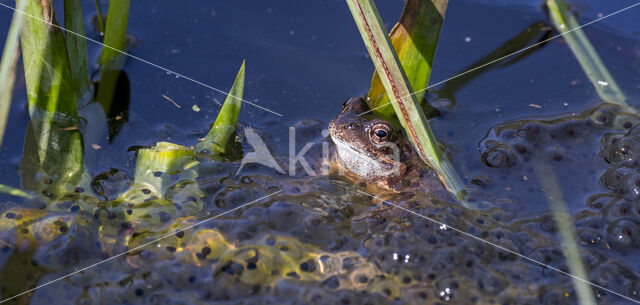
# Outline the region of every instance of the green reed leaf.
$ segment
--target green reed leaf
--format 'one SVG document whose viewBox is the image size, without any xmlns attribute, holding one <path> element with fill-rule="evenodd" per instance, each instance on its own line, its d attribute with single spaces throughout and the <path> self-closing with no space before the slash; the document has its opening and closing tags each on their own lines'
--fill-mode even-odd
<svg viewBox="0 0 640 305">
<path fill-rule="evenodd" d="M 24 189 L 43 194 L 50 198 L 55 198 L 70 190 L 82 179 L 84 172 L 84 153 L 82 135 L 79 130 L 79 121 L 69 59 L 64 36 L 58 27 L 51 0 L 18 0 L 26 3 L 25 13 L 35 17 L 26 19 L 20 36 L 31 120 L 26 132 L 23 154 L 20 166 L 21 180 Z"/>
<path fill-rule="evenodd" d="M 48 115 L 56 115 L 61 118 L 76 120 L 78 116 L 69 60 L 67 55 L 65 39 L 60 29 L 56 27 L 57 23 L 53 10 L 53 6 L 50 0 L 18 0 L 27 2 L 25 12 L 37 18 L 26 18 L 20 37 L 23 56 L 27 91 L 29 102 L 30 117 Z"/>
<path fill-rule="evenodd" d="M 390 40 L 412 88 L 423 89 L 427 87 L 445 13 L 449 0 L 408 0 L 404 8 L 400 19 L 391 31 Z M 388 120 L 392 120 L 395 113 L 378 72 L 375 71 L 367 98 L 370 107 L 378 115 Z M 422 103 L 425 91 L 420 91 L 415 94 L 417 101 Z"/>
<path fill-rule="evenodd" d="M 604 102 L 616 104 L 620 105 L 624 111 L 636 113 L 635 109 L 631 107 L 625 102 L 628 100 L 604 64 L 593 46 L 581 28 L 579 23 L 571 12 L 564 0 L 547 0 L 546 3 L 552 23 L 558 32 L 562 34 L 571 50 L 600 97 Z"/>
<path fill-rule="evenodd" d="M 85 34 L 84 18 L 80 0 L 64 0 L 64 6 L 65 28 L 73 33 L 65 32 L 65 38 L 73 82 L 74 87 L 77 99 L 85 99 L 90 89 L 90 82 L 88 76 L 86 39 L 84 38 Z"/>
<path fill-rule="evenodd" d="M 105 30 L 104 43 L 107 47 L 104 47 L 102 51 L 101 65 L 105 66 L 117 58 L 120 54 L 126 50 L 127 46 L 126 35 L 128 20 L 130 5 L 130 0 L 118 0 L 114 1 L 109 1 L 106 26 Z"/>
<path fill-rule="evenodd" d="M 440 149 L 427 121 L 426 117 L 415 95 L 390 41 L 388 34 L 376 8 L 373 0 L 346 0 L 359 30 L 386 91 L 389 96 L 398 118 L 422 160 L 434 168 L 449 191 L 461 200 L 464 196 L 464 185 L 452 165 Z M 464 201 L 464 206 L 468 206 Z"/>
</svg>

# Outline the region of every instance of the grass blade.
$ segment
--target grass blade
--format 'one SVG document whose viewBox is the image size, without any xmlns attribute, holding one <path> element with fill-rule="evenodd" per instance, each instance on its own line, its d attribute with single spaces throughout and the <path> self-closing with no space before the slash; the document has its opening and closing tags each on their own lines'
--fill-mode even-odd
<svg viewBox="0 0 640 305">
<path fill-rule="evenodd" d="M 393 49 L 386 30 L 375 5 L 372 0 L 347 0 L 349 7 L 378 73 L 381 75 L 381 79 L 386 91 L 389 95 L 395 112 L 422 160 L 434 168 L 449 191 L 461 200 L 464 196 L 464 185 L 451 164 L 440 149 L 430 128 L 427 120 L 417 100 L 396 54 Z"/>
<path fill-rule="evenodd" d="M 126 50 L 127 46 L 126 38 L 126 34 L 130 5 L 130 0 L 117 0 L 115 1 L 109 1 L 106 26 L 104 40 L 104 44 L 108 46 L 102 49 L 101 66 L 105 66 L 117 58 L 120 54 L 117 50 L 122 51 Z"/>
<path fill-rule="evenodd" d="M 66 33 L 65 38 L 73 82 L 74 87 L 77 99 L 84 100 L 90 88 L 90 84 L 88 76 L 87 59 L 86 39 L 82 38 L 85 34 L 84 17 L 82 13 L 81 0 L 64 0 L 64 9 L 65 25 L 66 29 L 80 35 Z"/>
<path fill-rule="evenodd" d="M 15 12 L 13 16 L 5 44 L 0 63 L 0 148 L 2 144 L 9 113 L 15 77 L 15 68 L 19 56 L 18 39 L 24 20 L 24 16 L 22 13 Z M 24 1 L 18 1 L 16 9 L 21 12 L 25 10 L 26 2 Z"/>
<path fill-rule="evenodd" d="M 629 106 L 626 102 L 627 99 L 615 81 L 585 34 L 574 16 L 569 9 L 564 0 L 547 0 L 546 2 L 551 20 L 558 32 L 565 33 L 564 37 L 569 47 L 596 90 L 601 99 L 606 102 L 620 105 L 623 111 L 636 113 L 635 109 Z"/>
<path fill-rule="evenodd" d="M 205 140 L 197 144 L 197 151 L 208 150 L 212 151 L 216 155 L 225 153 L 229 140 L 234 133 L 235 132 L 243 95 L 245 74 L 245 62 L 243 61 L 235 80 L 213 126 L 205 137 Z"/>
<path fill-rule="evenodd" d="M 400 62 L 412 87 L 421 89 L 427 87 L 444 17 L 449 0 L 408 0 L 404 8 L 399 21 L 391 31 L 390 40 L 396 52 Z M 395 114 L 388 95 L 377 71 L 373 77 L 368 97 L 369 106 L 380 116 L 388 120 L 392 120 Z M 425 90 L 414 95 L 420 103 L 423 99 Z"/>
</svg>

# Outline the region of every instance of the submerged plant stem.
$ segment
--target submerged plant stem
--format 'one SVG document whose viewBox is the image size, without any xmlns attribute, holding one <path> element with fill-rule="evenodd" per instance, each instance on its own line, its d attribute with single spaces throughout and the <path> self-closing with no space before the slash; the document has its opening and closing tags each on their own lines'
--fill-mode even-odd
<svg viewBox="0 0 640 305">
<path fill-rule="evenodd" d="M 575 241 L 576 232 L 573 224 L 573 220 L 564 200 L 562 192 L 560 188 L 553 169 L 549 164 L 538 158 L 535 161 L 535 172 L 543 188 L 552 213 L 559 232 L 563 252 L 566 258 L 570 273 L 579 278 L 584 279 L 588 279 L 588 274 L 582 261 L 579 248 Z M 593 292 L 589 284 L 574 278 L 573 284 L 577 292 L 577 296 L 580 304 L 587 305 L 594 305 L 596 304 Z"/>
<path fill-rule="evenodd" d="M 9 113 L 15 77 L 15 69 L 19 54 L 19 49 L 18 42 L 19 36 L 24 20 L 24 16 L 21 12 L 25 10 L 26 5 L 26 1 L 18 1 L 17 6 L 17 12 L 14 12 L 0 63 L 0 148 L 2 144 Z"/>
</svg>

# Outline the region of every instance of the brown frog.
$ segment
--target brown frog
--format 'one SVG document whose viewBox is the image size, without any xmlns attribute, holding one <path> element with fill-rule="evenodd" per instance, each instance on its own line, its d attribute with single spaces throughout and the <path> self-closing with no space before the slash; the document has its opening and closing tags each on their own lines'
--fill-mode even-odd
<svg viewBox="0 0 640 305">
<path fill-rule="evenodd" d="M 397 192 L 414 189 L 422 190 L 429 189 L 436 185 L 442 188 L 441 184 L 432 171 L 427 168 L 415 152 L 411 144 L 404 135 L 402 131 L 393 127 L 390 123 L 377 117 L 372 113 L 361 114 L 370 110 L 364 98 L 351 98 L 345 102 L 341 113 L 329 123 L 329 133 L 336 147 L 336 161 L 340 167 L 386 190 Z M 428 186 L 424 184 L 428 181 Z"/>
</svg>

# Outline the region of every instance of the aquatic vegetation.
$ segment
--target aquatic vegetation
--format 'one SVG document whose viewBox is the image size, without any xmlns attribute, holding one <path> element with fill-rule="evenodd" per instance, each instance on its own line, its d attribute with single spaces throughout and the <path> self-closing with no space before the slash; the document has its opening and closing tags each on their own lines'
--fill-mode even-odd
<svg viewBox="0 0 640 305">
<path fill-rule="evenodd" d="M 121 1 L 109 1 L 109 6 L 108 10 L 106 26 L 104 34 L 104 44 L 108 46 L 102 50 L 101 63 L 104 66 L 109 64 L 116 60 L 127 47 L 126 32 L 129 14 L 130 0 L 123 0 Z"/>
<path fill-rule="evenodd" d="M 3 140 L 9 112 L 15 77 L 15 68 L 18 57 L 18 37 L 24 21 L 24 16 L 18 13 L 14 13 L 4 47 L 0 64 L 0 147 L 2 147 Z M 18 9 L 24 10 L 27 2 L 23 1 L 18 3 Z"/>
<path fill-rule="evenodd" d="M 546 0 L 545 4 L 547 6 L 551 21 L 559 33 L 563 33 L 569 47 L 588 77 L 598 94 L 604 102 L 617 104 L 621 106 L 623 111 L 635 113 L 635 108 L 628 106 L 626 97 L 602 61 L 589 40 L 580 27 L 578 22 L 564 0 Z"/>
<path fill-rule="evenodd" d="M 418 102 L 425 104 L 424 97 L 429 80 L 441 29 L 448 4 L 448 0 L 422 1 L 411 0 L 406 3 L 399 21 L 390 32 L 389 39 L 405 72 L 407 79 L 416 92 L 412 92 Z M 377 70 L 373 77 L 367 97 L 370 108 L 377 114 L 389 121 L 395 120 L 395 113 Z"/>
<path fill-rule="evenodd" d="M 449 191 L 462 201 L 463 205 L 469 206 L 464 199 L 464 184 L 447 158 L 442 152 L 430 128 L 425 115 L 416 97 L 399 60 L 389 39 L 388 34 L 372 0 L 348 0 L 349 7 L 371 57 L 381 78 L 384 87 L 390 98 L 397 117 L 422 160 L 434 168 Z"/>
<path fill-rule="evenodd" d="M 244 90 L 245 70 L 245 62 L 243 61 L 235 80 L 215 122 L 210 130 L 202 141 L 196 145 L 196 151 L 209 151 L 215 155 L 225 154 L 229 145 L 229 141 L 235 132 L 242 100 Z"/>
<path fill-rule="evenodd" d="M 87 49 L 86 42 L 84 38 L 85 34 L 84 18 L 81 4 L 81 0 L 65 0 L 64 5 L 65 27 L 69 32 L 65 36 L 66 48 L 70 66 L 72 78 L 76 96 L 79 100 L 83 100 L 87 99 L 87 94 L 91 91 L 91 86 L 88 75 L 87 58 Z M 70 32 L 76 33 L 71 34 Z"/>
<path fill-rule="evenodd" d="M 577 103 L 592 99 L 581 90 L 554 91 L 558 98 L 530 112 L 487 110 L 494 107 L 521 106 L 540 96 L 547 100 L 546 88 L 537 83 L 537 95 L 470 105 L 496 92 L 480 90 L 465 98 L 466 91 L 486 86 L 486 78 L 474 78 L 490 70 L 485 64 L 549 37 L 553 30 L 544 21 L 518 20 L 529 27 L 469 67 L 474 70 L 443 85 L 442 90 L 413 94 L 459 101 L 456 108 L 433 103 L 439 109 L 438 136 L 472 185 L 467 188 L 469 201 L 481 209 L 466 209 L 452 202 L 433 172 L 425 169 L 420 177 L 436 186 L 418 192 L 411 190 L 390 195 L 401 210 L 371 199 L 358 191 L 368 187 L 367 181 L 353 181 L 342 175 L 287 175 L 283 171 L 238 160 L 237 152 L 257 138 L 265 148 L 251 153 L 275 153 L 274 163 L 287 163 L 281 153 L 291 147 L 278 130 L 296 127 L 295 145 L 321 142 L 322 149 L 331 145 L 324 129 L 332 110 L 279 120 L 243 109 L 245 121 L 237 121 L 245 87 L 244 61 L 219 114 L 205 104 L 219 101 L 220 96 L 167 84 L 156 93 L 157 79 L 172 82 L 176 74 L 155 74 L 126 63 L 120 52 L 134 52 L 142 58 L 176 58 L 194 50 L 177 47 L 160 51 L 150 43 L 173 33 L 183 40 L 182 28 L 173 24 L 147 32 L 139 28 L 155 22 L 151 19 L 128 19 L 145 42 L 135 51 L 132 36 L 120 35 L 108 63 L 101 63 L 106 53 L 90 49 L 100 64 L 90 83 L 88 100 L 78 96 L 76 74 L 83 67 L 68 63 L 78 116 L 78 124 L 51 130 L 54 137 L 78 131 L 84 150 L 78 162 L 91 166 L 70 169 L 73 177 L 61 177 L 52 159 L 35 174 L 27 166 L 39 162 L 38 125 L 27 136 L 23 168 L 28 194 L 0 186 L 0 191 L 24 196 L 5 201 L 0 216 L 0 260 L 4 262 L 0 278 L 2 301 L 38 304 L 406 304 L 585 304 L 584 294 L 594 294 L 599 303 L 620 303 L 614 292 L 634 296 L 640 291 L 640 274 L 632 257 L 640 245 L 638 169 L 640 142 L 638 116 L 610 103 L 588 107 Z M 406 72 L 407 88 L 426 88 L 429 75 L 433 60 L 434 45 L 401 44 L 413 35 L 423 35 L 410 28 L 427 19 L 410 19 L 413 9 L 406 8 L 390 39 Z M 252 62 L 272 49 L 287 55 L 299 52 L 310 64 L 319 48 L 298 48 L 269 36 L 272 30 L 255 32 L 244 24 L 233 25 L 239 30 L 220 29 L 226 38 L 206 47 L 205 63 L 217 58 L 219 48 L 257 46 L 258 54 L 247 54 Z M 306 94 L 312 89 L 339 89 L 323 87 L 312 70 L 305 74 L 303 99 L 289 88 L 299 85 L 273 81 L 288 74 L 275 70 L 247 77 L 247 94 L 260 93 L 256 101 L 308 106 L 318 102 Z M 187 10 L 194 23 L 179 22 L 200 27 L 207 18 L 229 22 L 212 8 L 235 8 L 234 4 L 201 2 L 203 10 Z M 545 204 L 545 189 L 563 186 L 571 214 L 557 216 Z M 340 67 L 347 79 L 358 69 L 366 78 L 369 60 L 353 45 L 346 55 L 353 66 Z M 562 49 L 561 44 L 541 44 L 499 65 L 539 63 L 542 48 Z M 518 255 L 529 257 L 564 272 L 571 272 L 602 287 L 576 287 L 566 275 L 530 263 Z M 140 4 L 111 1 L 108 18 L 129 10 L 138 18 Z M 575 254 L 577 246 L 564 254 L 559 247 L 574 235 L 585 263 L 582 272 Z M 286 37 L 296 41 L 328 42 L 320 36 L 306 37 L 304 27 Z M 554 168 L 562 185 L 553 182 L 552 173 L 535 173 L 537 161 Z M 385 92 L 381 79 L 374 75 L 370 103 Z M 528 92 L 529 76 L 524 73 L 525 87 L 504 88 L 504 93 Z M 115 27 L 108 22 L 89 31 L 90 38 Z M 313 146 L 306 160 L 320 159 L 320 145 Z M 15 171 L 19 157 L 12 156 L 2 167 Z M 444 60 L 444 71 L 452 72 L 468 64 L 453 65 Z M 408 1 L 408 7 L 420 2 L 427 15 L 436 12 L 424 7 L 432 1 Z M 530 15 L 545 16 L 538 6 L 524 9 Z M 455 5 L 485 8 L 486 4 L 471 1 Z M 180 8 L 157 2 L 151 12 L 168 7 L 176 11 Z M 196 73 L 220 72 L 215 63 Z M 160 96 L 171 96 L 183 109 L 165 102 Z M 252 202 L 252 198 L 278 191 L 276 196 Z M 550 202 L 563 196 L 557 191 L 546 193 Z M 269 3 L 270 16 L 284 7 Z M 458 234 L 456 227 L 486 243 Z M 440 24 L 420 29 L 439 33 Z M 93 114 L 109 123 L 108 140 L 104 125 Z M 418 214 L 448 224 L 438 226 Z M 68 55 L 71 50 L 68 33 L 64 37 Z M 233 63 L 245 56 L 234 50 Z M 620 77 L 622 87 L 636 83 Z M 424 96 L 415 99 L 424 112 Z M 489 5 L 490 10 L 504 13 L 501 7 Z M 129 98 L 133 105 L 130 123 L 128 113 Z M 620 58 L 612 56 L 612 72 Z M 294 18 L 308 18 L 303 9 Z M 571 108 L 553 107 L 569 101 Z M 448 41 L 444 46 L 466 46 Z M 353 82 L 343 86 L 353 93 Z M 221 34 L 209 26 L 206 33 Z M 548 70 L 532 70 L 545 76 Z M 195 46 L 202 41 L 186 39 Z M 125 131 L 114 141 L 120 127 Z M 191 97 L 199 106 L 188 105 Z M 96 24 L 104 20 L 99 12 Z M 429 17 L 442 21 L 440 14 Z M 111 84 L 102 84 L 112 75 Z"/>
</svg>

